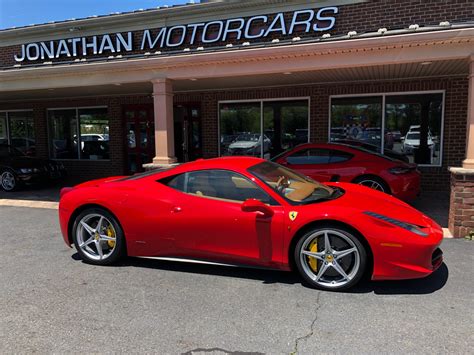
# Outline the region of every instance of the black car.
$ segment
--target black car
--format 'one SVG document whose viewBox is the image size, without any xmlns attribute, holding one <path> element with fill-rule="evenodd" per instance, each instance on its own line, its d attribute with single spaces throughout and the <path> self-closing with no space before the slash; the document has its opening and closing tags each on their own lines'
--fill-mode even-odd
<svg viewBox="0 0 474 355">
<path fill-rule="evenodd" d="M 27 156 L 19 150 L 9 145 L 4 144 L 0 144 L 0 186 L 5 191 L 13 191 L 17 189 L 23 184 L 31 184 L 61 179 L 66 176 L 66 171 L 62 163 L 49 160 L 41 159 Z"/>
<path fill-rule="evenodd" d="M 334 142 L 336 143 L 340 143 L 349 145 L 362 148 L 373 152 L 380 153 L 380 148 L 376 145 L 357 140 L 345 139 L 338 139 Z M 404 162 L 409 163 L 409 159 L 408 158 L 405 154 L 399 153 L 393 150 L 385 148 L 383 154 L 393 159 L 396 159 Z"/>
</svg>

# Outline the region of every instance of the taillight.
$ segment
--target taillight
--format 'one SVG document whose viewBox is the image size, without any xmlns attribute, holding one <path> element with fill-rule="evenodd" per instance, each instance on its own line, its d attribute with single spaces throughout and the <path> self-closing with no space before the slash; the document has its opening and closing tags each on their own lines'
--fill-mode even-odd
<svg viewBox="0 0 474 355">
<path fill-rule="evenodd" d="M 64 195 L 74 189 L 71 187 L 65 187 L 61 189 L 60 192 L 60 197 L 61 199 Z"/>
<path fill-rule="evenodd" d="M 392 174 L 399 175 L 406 174 L 414 170 L 414 168 L 401 166 L 397 166 L 399 167 L 394 167 L 389 169 L 388 171 Z"/>
</svg>

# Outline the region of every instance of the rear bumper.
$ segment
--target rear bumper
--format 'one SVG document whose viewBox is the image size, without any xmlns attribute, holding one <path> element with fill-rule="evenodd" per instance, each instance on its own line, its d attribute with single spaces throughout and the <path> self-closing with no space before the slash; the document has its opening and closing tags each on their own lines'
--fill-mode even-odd
<svg viewBox="0 0 474 355">
<path fill-rule="evenodd" d="M 416 199 L 420 195 L 421 191 L 420 185 L 421 183 L 421 176 L 418 172 L 414 172 L 409 174 L 397 176 L 390 182 L 390 186 L 392 191 L 392 195 L 401 200 L 406 201 L 412 201 Z"/>
</svg>

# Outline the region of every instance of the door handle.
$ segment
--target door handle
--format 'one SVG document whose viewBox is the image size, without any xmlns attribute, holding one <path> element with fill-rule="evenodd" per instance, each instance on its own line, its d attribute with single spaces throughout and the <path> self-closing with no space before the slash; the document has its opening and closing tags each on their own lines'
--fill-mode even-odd
<svg viewBox="0 0 474 355">
<path fill-rule="evenodd" d="M 175 207 L 173 207 L 172 212 L 173 213 L 177 213 L 182 212 L 182 208 L 177 206 Z"/>
</svg>

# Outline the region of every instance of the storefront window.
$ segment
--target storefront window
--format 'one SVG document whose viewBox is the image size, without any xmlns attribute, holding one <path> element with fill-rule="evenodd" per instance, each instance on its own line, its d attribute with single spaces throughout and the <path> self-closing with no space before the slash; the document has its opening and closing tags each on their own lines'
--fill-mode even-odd
<svg viewBox="0 0 474 355">
<path fill-rule="evenodd" d="M 268 102 L 264 102 L 264 133 L 271 141 L 270 156 L 273 157 L 288 149 L 290 149 L 299 144 L 308 142 L 308 100 L 302 100 L 300 101 L 290 101 Z"/>
<path fill-rule="evenodd" d="M 79 108 L 81 109 L 48 110 L 50 146 L 50 154 L 53 159 L 83 159 L 90 160 L 109 159 L 109 122 L 107 118 L 107 108 Z"/>
<path fill-rule="evenodd" d="M 354 141 L 365 144 L 369 144 L 376 147 L 381 147 L 382 109 L 382 97 L 362 97 L 360 98 L 338 98 L 332 99 L 331 106 L 331 130 L 330 139 L 332 142 L 355 143 Z"/>
<path fill-rule="evenodd" d="M 10 137 L 10 144 L 24 153 L 28 155 L 36 155 L 35 136 L 33 118 L 32 111 L 17 111 L 15 112 L 9 112 L 8 114 Z"/>
<path fill-rule="evenodd" d="M 0 112 L 0 144 L 8 144 L 8 138 L 6 120 L 6 112 Z"/>
<path fill-rule="evenodd" d="M 0 112 L 0 144 L 9 144 L 28 155 L 35 155 L 35 137 L 33 117 L 32 111 L 10 111 L 8 112 Z"/>
<path fill-rule="evenodd" d="M 261 157 L 268 159 L 298 144 L 308 142 L 308 117 L 309 109 L 307 100 L 290 100 L 286 101 L 265 101 L 241 103 L 220 103 L 220 156 L 233 155 L 244 155 Z"/>
<path fill-rule="evenodd" d="M 413 94 L 408 93 L 401 95 L 395 95 L 387 94 L 371 97 L 331 98 L 331 118 L 330 141 L 350 144 L 386 154 L 392 151 L 406 161 L 423 165 L 441 165 L 441 157 L 443 98 L 443 93 Z M 382 104 L 385 100 L 384 114 L 385 118 L 382 123 Z M 384 132 L 382 137 L 382 128 Z"/>
<path fill-rule="evenodd" d="M 235 155 L 261 156 L 262 148 L 261 123 L 261 105 L 258 101 L 257 103 L 239 103 L 221 104 L 220 109 L 220 151 L 222 156 Z M 263 140 L 263 148 L 264 152 L 268 152 L 270 148 L 270 139 L 264 135 Z"/>
<path fill-rule="evenodd" d="M 105 159 L 109 159 L 109 122 L 107 116 L 107 110 L 103 108 L 94 108 L 90 109 L 78 109 L 79 116 L 81 148 L 80 151 L 81 159 L 88 159 L 92 160 Z"/>
<path fill-rule="evenodd" d="M 442 111 L 442 94 L 437 94 L 407 95 L 386 96 L 386 111 L 385 115 L 386 119 L 386 138 L 389 142 L 388 148 L 405 155 L 410 161 L 418 164 L 435 165 L 441 165 L 441 133 Z"/>
</svg>

